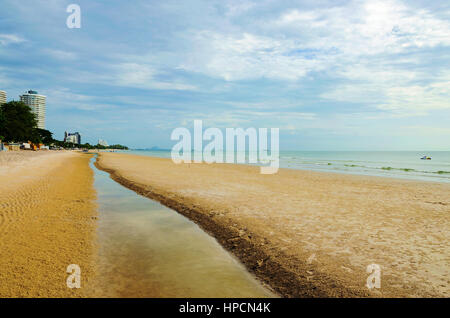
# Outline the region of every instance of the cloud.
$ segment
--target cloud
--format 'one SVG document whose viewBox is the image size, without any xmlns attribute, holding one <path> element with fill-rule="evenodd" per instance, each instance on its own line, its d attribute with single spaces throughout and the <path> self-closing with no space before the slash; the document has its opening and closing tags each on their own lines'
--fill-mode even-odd
<svg viewBox="0 0 450 318">
<path fill-rule="evenodd" d="M 449 91 L 450 74 L 445 72 L 450 66 L 450 22 L 448 5 L 423 0 L 405 1 L 396 0 L 376 1 L 298 1 L 202 0 L 151 2 L 140 1 L 132 6 L 118 2 L 110 3 L 81 1 L 83 25 L 80 30 L 68 30 L 65 24 L 65 2 L 58 0 L 40 1 L 38 6 L 29 1 L 3 0 L 2 7 L 14 20 L 0 18 L 0 83 L 10 96 L 16 96 L 26 89 L 33 88 L 48 95 L 48 124 L 50 129 L 59 129 L 61 133 L 76 122 L 86 136 L 97 129 L 104 129 L 106 139 L 125 138 L 125 134 L 115 135 L 109 127 L 125 130 L 137 144 L 160 144 L 158 139 L 166 136 L 160 131 L 202 118 L 207 126 L 230 127 L 278 127 L 295 135 L 293 143 L 305 136 L 312 145 L 318 142 L 335 148 L 347 142 L 353 147 L 354 136 L 376 137 L 391 134 L 402 127 L 436 127 L 435 131 L 448 137 L 447 122 L 441 119 L 449 114 Z M 442 148 L 449 147 L 449 138 L 443 138 Z M 406 132 L 412 136 L 420 134 L 411 129 Z M 341 143 L 329 136 L 343 138 Z"/>
<path fill-rule="evenodd" d="M 430 110 L 450 109 L 450 81 L 444 82 L 434 82 L 430 84 L 422 86 L 410 86 L 390 87 L 386 89 L 387 102 L 379 105 L 378 108 L 384 110 L 388 110 L 396 112 L 401 112 L 407 114 L 408 112 L 422 114 Z"/>
<path fill-rule="evenodd" d="M 344 75 L 353 81 L 343 84 L 339 84 L 333 89 L 321 94 L 321 98 L 337 101 L 363 104 L 383 111 L 405 117 L 416 116 L 423 116 L 432 110 L 437 110 L 450 109 L 450 72 L 439 72 L 432 79 L 428 79 L 429 75 L 424 71 L 394 70 L 384 70 L 382 66 L 377 69 L 373 68 L 351 66 L 346 71 Z M 425 84 L 422 80 L 426 80 Z"/>
<path fill-rule="evenodd" d="M 74 52 L 65 51 L 61 50 L 49 49 L 45 49 L 44 52 L 49 55 L 53 58 L 55 58 L 59 60 L 68 61 L 72 61 L 77 59 L 78 57 L 78 55 Z"/>
<path fill-rule="evenodd" d="M 113 76 L 113 82 L 115 85 L 139 88 L 144 89 L 175 90 L 195 90 L 196 86 L 175 81 L 161 81 L 157 79 L 158 74 L 160 74 L 153 66 L 144 64 L 132 63 L 120 63 L 113 67 L 116 72 Z"/>
<path fill-rule="evenodd" d="M 279 80 L 297 81 L 312 73 L 337 71 L 343 73 L 342 69 L 361 59 L 388 59 L 390 55 L 396 55 L 414 50 L 423 50 L 450 45 L 450 22 L 437 17 L 425 9 L 417 10 L 398 1 L 351 1 L 342 6 L 329 6 L 325 8 L 295 9 L 286 10 L 275 17 L 250 18 L 248 24 L 234 25 L 238 30 L 231 28 L 227 33 L 222 30 L 189 30 L 192 41 L 192 49 L 187 58 L 182 58 L 181 68 L 193 72 L 197 72 L 231 81 L 265 78 Z M 248 13 L 255 7 L 248 2 L 243 12 Z"/>
<path fill-rule="evenodd" d="M 280 32 L 285 31 L 290 34 L 296 31 L 300 46 L 325 51 L 332 49 L 336 49 L 341 53 L 352 56 L 369 55 L 384 53 L 399 53 L 414 48 L 434 47 L 440 45 L 450 45 L 450 23 L 435 16 L 425 9 L 417 10 L 398 1 L 366 1 L 362 2 L 350 1 L 347 5 L 338 7 L 334 6 L 326 8 L 301 11 L 297 9 L 293 9 L 286 12 L 269 24 L 270 27 L 278 27 Z"/>
<path fill-rule="evenodd" d="M 241 15 L 247 12 L 256 6 L 256 3 L 252 2 L 248 2 L 240 0 L 238 1 L 228 1 L 225 3 L 226 9 L 226 15 L 229 16 L 233 17 Z"/>
<path fill-rule="evenodd" d="M 305 76 L 309 71 L 323 68 L 321 64 L 316 60 L 310 59 L 300 55 L 291 55 L 290 53 L 297 48 L 294 42 L 289 40 L 288 41 L 246 33 L 235 35 L 228 35 L 207 31 L 201 31 L 196 34 L 194 39 L 195 47 L 202 47 L 202 52 L 193 52 L 196 56 L 192 56 L 179 68 L 194 72 L 200 72 L 209 76 L 222 78 L 229 81 L 264 78 L 283 80 L 297 80 Z"/>
<path fill-rule="evenodd" d="M 301 112 L 287 112 L 280 114 L 279 112 L 269 111 L 231 110 L 223 110 L 219 111 L 206 113 L 202 112 L 180 111 L 174 114 L 173 119 L 177 122 L 176 118 L 180 118 L 177 123 L 182 126 L 191 126 L 196 119 L 202 119 L 205 127 L 217 127 L 222 128 L 233 127 L 250 128 L 248 127 L 261 128 L 279 128 L 288 130 L 288 127 L 293 127 L 291 123 L 294 121 L 297 125 L 317 119 L 317 115 L 313 113 Z M 173 128 L 177 126 L 172 126 Z"/>
<path fill-rule="evenodd" d="M 12 44 L 21 43 L 26 41 L 25 39 L 17 35 L 13 34 L 0 34 L 0 45 L 5 46 Z"/>
</svg>

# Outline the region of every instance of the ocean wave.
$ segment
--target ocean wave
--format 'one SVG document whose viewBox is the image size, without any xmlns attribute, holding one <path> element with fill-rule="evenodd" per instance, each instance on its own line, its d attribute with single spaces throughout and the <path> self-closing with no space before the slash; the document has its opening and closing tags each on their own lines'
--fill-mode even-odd
<svg viewBox="0 0 450 318">
<path fill-rule="evenodd" d="M 382 167 L 379 169 L 386 170 L 397 170 L 407 172 L 417 172 L 417 170 L 410 168 L 400 168 L 386 167 Z M 421 172 L 420 170 L 419 172 Z"/>
<path fill-rule="evenodd" d="M 398 171 L 411 172 L 419 173 L 434 174 L 441 174 L 439 175 L 446 174 L 450 174 L 450 171 L 438 170 L 440 171 L 426 171 L 418 170 L 411 168 L 396 168 L 388 166 L 386 167 L 370 167 L 362 165 L 349 165 L 347 164 L 343 166 L 350 167 L 356 167 L 372 169 L 389 171 L 394 170 Z"/>
</svg>

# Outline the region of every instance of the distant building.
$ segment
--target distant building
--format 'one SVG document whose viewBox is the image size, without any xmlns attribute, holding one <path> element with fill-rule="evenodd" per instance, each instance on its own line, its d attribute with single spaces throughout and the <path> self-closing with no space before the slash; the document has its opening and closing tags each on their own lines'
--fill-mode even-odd
<svg viewBox="0 0 450 318">
<path fill-rule="evenodd" d="M 109 146 L 107 142 L 105 140 L 99 139 L 98 142 L 99 145 L 107 147 Z"/>
<path fill-rule="evenodd" d="M 46 104 L 46 96 L 42 95 L 39 95 L 37 91 L 30 90 L 24 94 L 20 96 L 20 100 L 30 107 L 35 115 L 38 123 L 37 122 L 37 127 L 41 129 L 45 129 Z"/>
<path fill-rule="evenodd" d="M 5 102 L 6 104 L 7 99 L 7 95 L 5 91 L 1 91 L 0 89 L 0 105 L 4 104 Z"/>
<path fill-rule="evenodd" d="M 64 135 L 64 142 L 76 144 L 81 144 L 81 136 L 78 132 L 72 133 L 65 132 Z"/>
</svg>

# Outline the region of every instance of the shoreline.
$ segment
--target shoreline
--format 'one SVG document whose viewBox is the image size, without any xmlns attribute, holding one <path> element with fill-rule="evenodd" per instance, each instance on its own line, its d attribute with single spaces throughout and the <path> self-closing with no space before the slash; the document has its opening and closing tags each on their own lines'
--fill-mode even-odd
<svg viewBox="0 0 450 318">
<path fill-rule="evenodd" d="M 356 260 L 360 262 L 361 255 L 343 255 L 344 251 L 334 252 L 333 249 L 342 249 L 339 245 L 330 248 L 329 244 L 318 244 L 312 240 L 300 241 L 300 244 L 287 243 L 298 231 L 272 235 L 269 225 L 269 235 L 259 230 L 257 225 L 265 225 L 256 219 L 254 225 L 247 214 L 252 213 L 253 217 L 261 218 L 250 210 L 265 208 L 258 205 L 241 201 L 243 206 L 223 196 L 224 202 L 213 202 L 214 192 L 208 189 L 212 182 L 206 181 L 190 190 L 192 183 L 183 179 L 196 177 L 196 172 L 203 173 L 218 182 L 228 173 L 242 173 L 244 181 L 251 179 L 248 184 L 253 186 L 253 179 L 265 182 L 262 177 L 253 173 L 258 167 L 232 167 L 225 165 L 186 165 L 182 167 L 169 163 L 170 159 L 165 159 L 131 155 L 101 153 L 95 163 L 98 168 L 109 173 L 112 179 L 137 193 L 159 202 L 175 210 L 196 223 L 209 234 L 216 238 L 221 245 L 237 257 L 249 270 L 281 296 L 290 297 L 418 297 L 446 296 L 450 287 L 445 283 L 441 286 L 440 292 L 432 287 L 424 289 L 428 282 L 422 268 L 417 269 L 417 261 L 421 262 L 422 246 L 406 245 L 407 253 L 398 257 L 395 252 L 382 258 L 385 261 L 399 258 L 398 263 L 403 267 L 408 253 L 418 254 L 410 265 L 418 271 L 412 274 L 393 274 L 394 267 L 388 269 L 385 277 L 393 287 L 381 291 L 375 290 L 369 291 L 364 285 L 367 275 L 364 268 L 355 268 Z M 282 180 L 292 182 L 286 174 L 293 174 L 301 180 L 306 178 L 308 185 L 312 185 L 316 188 L 310 193 L 316 206 L 328 198 L 316 192 L 329 181 L 347 183 L 356 188 L 352 191 L 366 190 L 359 187 L 370 187 L 361 199 L 359 194 L 350 194 L 349 200 L 359 201 L 372 191 L 383 186 L 380 195 L 385 195 L 392 190 L 403 190 L 398 194 L 401 200 L 411 189 L 420 194 L 420 183 L 412 180 L 404 180 L 314 172 L 280 169 L 282 176 L 273 181 L 278 189 Z M 372 249 L 379 249 L 373 243 L 360 246 L 360 243 L 351 238 L 349 248 L 358 251 L 362 248 L 368 262 L 375 262 L 376 258 L 366 254 Z M 446 201 L 438 201 L 427 207 L 434 218 L 448 210 Z M 335 231 L 344 237 L 361 236 L 352 229 L 348 231 L 339 229 Z M 429 184 L 445 195 L 449 188 L 446 184 Z M 320 226 L 317 233 L 313 233 L 316 240 L 329 239 L 330 233 L 321 233 Z M 165 168 L 160 174 L 147 167 L 143 170 L 143 164 L 155 164 L 155 169 Z M 442 267 L 441 259 L 439 273 L 434 273 L 427 278 L 436 280 L 442 271 L 449 270 Z M 281 216 L 265 213 L 263 218 L 271 218 L 275 222 L 281 220 Z M 395 233 L 398 229 L 393 228 L 388 240 L 401 241 Z M 443 249 L 445 255 L 449 250 L 439 242 L 431 251 L 435 256 L 434 248 Z M 408 280 L 413 276 L 411 281 L 402 288 L 400 279 L 402 275 Z M 369 230 L 359 239 L 374 240 Z M 385 249 L 397 250 L 398 247 L 387 244 L 381 240 L 378 245 L 386 244 Z M 388 197 L 380 202 L 384 205 L 393 203 L 402 205 L 404 202 L 390 202 Z M 326 217 L 333 218 L 333 214 L 309 207 L 317 213 L 325 213 Z M 300 222 L 303 217 L 300 212 L 296 215 L 286 215 L 287 219 L 296 217 Z M 285 224 L 274 226 L 273 230 L 285 231 L 283 227 L 291 222 Z M 229 187 L 244 186 L 247 182 L 239 185 L 227 183 L 224 187 Z M 383 231 L 383 227 L 376 228 L 374 223 L 374 232 Z M 389 211 L 383 211 L 383 218 L 389 217 Z M 182 183 L 177 189 L 175 177 Z M 427 264 L 426 271 L 437 264 Z M 370 216 L 363 216 L 364 221 L 370 221 Z M 339 204 L 332 203 L 333 208 L 340 208 Z M 309 261 L 313 254 L 318 260 Z M 299 238 L 309 234 L 300 232 Z M 314 223 L 314 217 L 306 223 Z M 234 200 L 235 193 L 228 198 Z M 271 193 L 283 194 L 276 190 Z M 312 204 L 305 199 L 304 204 Z M 237 211 L 245 211 L 242 216 Z M 312 244 L 317 246 L 311 248 L 307 246 Z M 412 227 L 419 226 L 410 222 Z M 252 197 L 251 188 L 248 196 Z M 440 283 L 434 280 L 434 285 Z M 208 191 L 213 194 L 208 196 Z"/>
<path fill-rule="evenodd" d="M 419 182 L 426 182 L 450 184 L 450 179 L 446 178 L 439 178 L 439 180 L 434 180 L 439 176 L 445 176 L 450 174 L 450 171 L 422 171 L 411 168 L 385 167 L 364 167 L 366 168 L 378 170 L 378 172 L 363 171 L 359 170 L 358 171 L 346 170 L 326 169 L 314 167 L 295 167 L 289 164 L 284 164 L 282 163 L 279 168 L 297 171 L 310 171 L 322 173 L 332 173 L 357 176 L 387 178 L 389 179 Z M 156 158 L 170 158 L 170 152 L 166 150 L 162 152 L 169 154 L 166 156 L 162 156 L 143 154 L 138 152 L 148 152 L 148 150 L 128 150 L 126 151 L 120 151 L 116 153 L 120 153 L 144 156 Z M 422 175 L 394 174 L 385 174 L 380 172 L 395 171 L 399 172 L 402 171 L 406 173 L 422 173 Z M 232 163 L 239 165 L 246 165 L 260 167 L 258 164 L 242 163 Z M 399 151 L 399 153 L 408 152 L 412 152 L 410 151 Z M 363 168 L 363 166 L 356 165 L 355 167 Z M 439 151 L 445 153 L 450 153 L 447 151 Z M 337 166 L 334 162 L 331 166 Z M 380 154 L 386 151 L 379 151 Z M 347 153 L 347 151 L 341 151 L 343 153 Z M 361 153 L 366 153 L 366 151 L 361 151 Z M 349 165 L 343 165 L 349 168 Z M 159 151 L 151 151 L 155 153 Z M 320 151 L 312 151 L 316 152 L 320 153 Z M 325 160 L 328 161 L 335 161 L 333 160 Z M 352 153 L 352 151 L 348 151 L 348 152 Z"/>
</svg>

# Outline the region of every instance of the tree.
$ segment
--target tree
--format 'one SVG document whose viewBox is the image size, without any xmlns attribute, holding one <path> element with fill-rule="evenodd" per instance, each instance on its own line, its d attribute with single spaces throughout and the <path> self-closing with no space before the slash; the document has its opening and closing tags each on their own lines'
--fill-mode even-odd
<svg viewBox="0 0 450 318">
<path fill-rule="evenodd" d="M 52 136 L 53 134 L 49 131 L 44 129 L 36 128 L 33 131 L 33 137 L 31 137 L 35 140 L 30 139 L 30 141 L 37 143 L 41 143 L 41 142 L 47 145 L 48 145 L 54 142 L 54 140 Z"/>
<path fill-rule="evenodd" d="M 0 135 L 4 136 L 6 142 L 18 142 L 32 140 L 36 135 L 34 129 L 36 128 L 37 122 L 35 116 L 32 112 L 31 108 L 22 102 L 14 101 L 13 101 L 0 105 Z"/>
<path fill-rule="evenodd" d="M 1 106 L 0 108 L 0 145 L 1 147 L 1 142 L 5 140 L 5 138 L 2 134 L 2 133 L 4 130 L 4 117 L 3 112 Z"/>
</svg>

